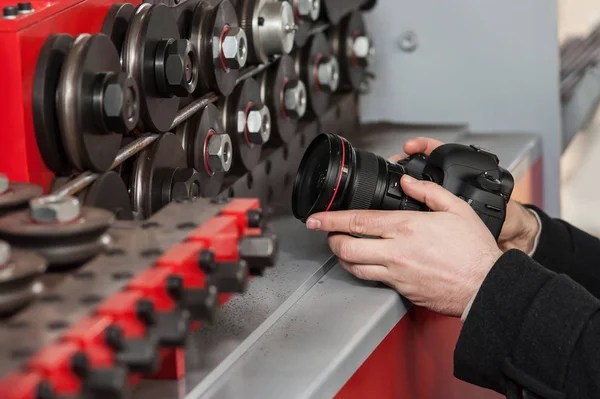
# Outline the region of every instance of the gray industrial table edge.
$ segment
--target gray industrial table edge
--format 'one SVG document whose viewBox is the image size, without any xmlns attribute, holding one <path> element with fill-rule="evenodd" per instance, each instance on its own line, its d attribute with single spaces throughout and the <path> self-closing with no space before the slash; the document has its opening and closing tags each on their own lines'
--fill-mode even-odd
<svg viewBox="0 0 600 399">
<path fill-rule="evenodd" d="M 135 398 L 219 398 L 332 398 L 409 310 L 411 305 L 393 290 L 374 283 L 359 281 L 340 268 L 326 245 L 326 235 L 309 231 L 299 222 L 287 214 L 272 220 L 272 228 L 280 237 L 281 253 L 278 265 L 262 278 L 253 281 L 247 294 L 235 297 L 221 309 L 215 323 L 204 327 L 192 336 L 186 348 L 186 377 L 178 382 L 145 381 L 135 393 Z M 386 157 L 402 151 L 402 142 L 417 136 L 429 136 L 443 141 L 478 145 L 497 154 L 503 166 L 507 167 L 518 181 L 541 155 L 541 145 L 538 136 L 531 134 L 471 134 L 458 127 L 445 129 L 415 129 L 392 126 L 374 126 L 369 134 L 350 138 L 354 145 Z"/>
</svg>

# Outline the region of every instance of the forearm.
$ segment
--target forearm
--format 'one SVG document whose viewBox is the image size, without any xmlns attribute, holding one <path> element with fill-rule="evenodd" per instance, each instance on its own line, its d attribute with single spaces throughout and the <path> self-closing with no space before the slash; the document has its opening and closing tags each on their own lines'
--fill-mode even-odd
<svg viewBox="0 0 600 399">
<path fill-rule="evenodd" d="M 600 308 L 600 302 L 580 286 L 567 277 L 558 275 L 541 266 L 522 252 L 513 250 L 505 253 L 489 273 L 474 301 L 458 341 L 455 353 L 455 375 L 463 380 L 504 393 L 511 384 L 520 386 L 542 397 L 549 397 L 583 387 L 589 391 L 575 397 L 598 397 L 600 393 L 599 381 L 600 359 L 598 346 L 591 337 L 598 327 L 600 320 L 595 316 Z M 588 373 L 574 375 L 570 370 L 580 370 Z M 588 376 L 589 380 L 579 381 L 582 375 Z M 578 339 L 589 336 L 589 341 Z"/>
</svg>

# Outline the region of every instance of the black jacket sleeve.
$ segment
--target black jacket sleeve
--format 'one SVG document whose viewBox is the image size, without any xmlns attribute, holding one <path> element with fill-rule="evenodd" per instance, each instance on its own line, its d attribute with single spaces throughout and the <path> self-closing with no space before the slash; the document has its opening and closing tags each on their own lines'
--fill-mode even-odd
<svg viewBox="0 0 600 399">
<path fill-rule="evenodd" d="M 530 205 L 526 207 L 535 211 L 539 216 L 542 223 L 540 236 L 537 249 L 533 255 L 534 260 L 550 270 L 560 274 L 566 274 L 598 298 L 600 298 L 600 240 L 559 219 L 552 219 L 540 209 Z"/>
<path fill-rule="evenodd" d="M 546 399 L 581 398 L 600 398 L 600 301 L 569 277 L 548 270 L 520 251 L 512 250 L 504 254 L 493 267 L 478 292 L 462 329 L 454 354 L 455 377 L 505 394 L 516 387 Z"/>
</svg>

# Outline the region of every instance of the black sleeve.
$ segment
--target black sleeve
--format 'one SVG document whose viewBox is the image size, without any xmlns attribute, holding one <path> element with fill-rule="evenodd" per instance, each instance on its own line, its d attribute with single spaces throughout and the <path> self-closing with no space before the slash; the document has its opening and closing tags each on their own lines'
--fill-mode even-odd
<svg viewBox="0 0 600 399">
<path fill-rule="evenodd" d="M 538 214 L 542 223 L 538 246 L 533 256 L 536 261 L 548 269 L 557 273 L 566 274 L 598 298 L 600 298 L 600 260 L 600 240 L 559 219 L 552 219 L 540 209 L 532 206 L 527 206 Z"/>
<path fill-rule="evenodd" d="M 587 398 L 600 398 L 600 301 L 568 277 L 551 272 L 520 251 L 512 250 L 504 254 L 494 266 L 481 286 L 461 331 L 454 355 L 455 376 L 462 380 L 506 394 L 508 390 L 518 387 L 546 399 Z"/>
</svg>

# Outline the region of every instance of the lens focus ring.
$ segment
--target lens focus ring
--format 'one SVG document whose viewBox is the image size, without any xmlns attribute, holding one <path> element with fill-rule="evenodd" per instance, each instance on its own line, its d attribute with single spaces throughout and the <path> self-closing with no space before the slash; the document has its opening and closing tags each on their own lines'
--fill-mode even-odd
<svg viewBox="0 0 600 399">
<path fill-rule="evenodd" d="M 374 197 L 378 179 L 379 166 L 378 157 L 374 154 L 366 151 L 356 150 L 357 166 L 355 174 L 356 176 L 354 186 L 355 191 L 352 195 L 348 209 L 370 209 Z"/>
</svg>

